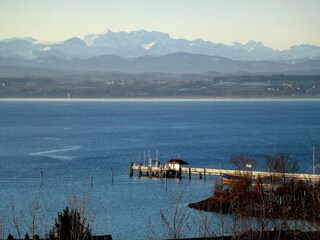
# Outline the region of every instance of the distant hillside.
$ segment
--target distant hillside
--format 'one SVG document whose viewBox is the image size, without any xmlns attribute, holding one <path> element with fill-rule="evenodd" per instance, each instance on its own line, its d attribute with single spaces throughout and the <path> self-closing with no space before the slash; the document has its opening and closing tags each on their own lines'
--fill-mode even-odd
<svg viewBox="0 0 320 240">
<path fill-rule="evenodd" d="M 129 72 L 133 73 L 150 72 L 177 73 L 201 73 L 211 71 L 222 73 L 260 73 L 258 74 L 267 73 L 303 74 L 315 74 L 320 72 L 320 59 L 306 60 L 302 60 L 290 63 L 285 63 L 266 61 L 243 61 L 233 60 L 222 57 L 216 57 L 200 54 L 193 54 L 180 52 L 161 56 L 146 56 L 130 59 L 126 59 L 118 56 L 110 55 L 106 55 L 85 59 L 72 59 L 66 60 L 55 57 L 48 57 L 40 59 L 27 60 L 15 58 L 0 58 L 0 66 L 3 70 L 2 74 L 6 74 L 6 66 L 9 72 L 11 67 L 18 67 L 21 73 L 24 69 L 26 74 L 32 72 L 28 69 L 33 69 L 38 71 L 41 69 L 70 72 L 89 72 L 93 71 L 100 72 Z"/>
</svg>

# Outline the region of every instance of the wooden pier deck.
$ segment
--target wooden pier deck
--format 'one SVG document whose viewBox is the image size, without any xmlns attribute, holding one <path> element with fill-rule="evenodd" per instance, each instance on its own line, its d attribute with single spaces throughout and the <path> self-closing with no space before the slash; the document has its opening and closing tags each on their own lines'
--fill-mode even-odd
<svg viewBox="0 0 320 240">
<path fill-rule="evenodd" d="M 130 176 L 133 176 L 133 172 L 136 171 L 138 176 L 143 176 L 143 174 L 150 177 L 172 177 L 181 178 L 183 174 L 187 174 L 191 180 L 191 175 L 197 174 L 199 177 L 201 179 L 207 175 L 214 175 L 218 176 L 224 174 L 245 176 L 249 176 L 253 179 L 268 177 L 272 176 L 278 178 L 284 178 L 290 180 L 316 181 L 320 181 L 320 175 L 318 174 L 287 173 L 268 172 L 260 171 L 250 171 L 252 170 L 245 171 L 222 169 L 200 168 L 176 167 L 170 167 L 161 165 L 157 166 L 150 166 L 152 165 L 147 166 L 136 164 L 131 163 L 129 167 L 129 172 Z"/>
</svg>

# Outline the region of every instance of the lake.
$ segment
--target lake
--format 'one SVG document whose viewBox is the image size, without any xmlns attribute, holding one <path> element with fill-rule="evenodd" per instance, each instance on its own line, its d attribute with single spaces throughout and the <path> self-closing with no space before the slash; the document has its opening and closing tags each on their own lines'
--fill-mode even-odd
<svg viewBox="0 0 320 240">
<path fill-rule="evenodd" d="M 302 172 L 312 172 L 311 147 L 320 143 L 320 101 L 288 101 L 284 100 L 266 101 L 257 100 L 239 101 L 234 100 L 224 101 L 65 101 L 0 101 L 0 217 L 12 216 L 12 205 L 18 214 L 23 213 L 23 218 L 30 220 L 30 207 L 38 200 L 41 206 L 41 213 L 49 222 L 47 228 L 51 228 L 58 211 L 62 211 L 68 204 L 68 199 L 74 192 L 80 199 L 84 193 L 88 198 L 88 206 L 96 215 L 92 230 L 97 234 L 112 234 L 114 239 L 147 239 L 152 227 L 161 232 L 160 210 L 168 209 L 173 204 L 175 196 L 182 195 L 181 206 L 209 197 L 212 193 L 214 178 L 207 178 L 207 181 L 199 180 L 195 175 L 191 181 L 186 178 L 180 180 L 168 179 L 166 183 L 160 179 L 129 177 L 129 162 L 143 161 L 143 153 L 150 150 L 153 159 L 158 148 L 160 161 L 164 162 L 178 157 L 190 163 L 192 167 L 221 168 L 232 168 L 228 161 L 233 154 L 251 155 L 257 162 L 257 168 L 263 169 L 265 152 L 285 152 L 298 161 Z M 13 231 L 6 217 L 5 234 Z M 38 228 L 41 235 L 44 231 L 45 225 L 42 221 Z M 23 236 L 28 229 L 24 225 Z M 115 175 L 112 183 L 112 170 Z M 193 210 L 187 210 L 194 214 Z"/>
</svg>

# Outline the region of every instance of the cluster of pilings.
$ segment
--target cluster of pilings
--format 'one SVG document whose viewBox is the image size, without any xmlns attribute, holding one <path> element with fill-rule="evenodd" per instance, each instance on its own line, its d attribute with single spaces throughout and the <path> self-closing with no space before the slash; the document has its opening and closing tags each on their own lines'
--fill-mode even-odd
<svg viewBox="0 0 320 240">
<path fill-rule="evenodd" d="M 197 174 L 199 175 L 199 179 L 203 179 L 206 180 L 206 175 L 207 173 L 205 168 L 201 169 L 202 170 L 198 169 L 195 173 L 194 169 L 190 168 L 180 167 L 170 167 L 165 165 L 165 166 L 158 164 L 154 165 L 156 166 L 151 165 L 147 165 L 147 166 L 139 164 L 130 163 L 129 166 L 129 175 L 131 178 L 134 174 L 135 169 L 137 172 L 137 176 L 139 177 L 146 176 L 150 178 L 154 177 L 159 178 L 173 178 L 182 179 L 182 175 L 183 173 L 188 174 L 188 177 L 190 181 L 191 179 L 191 175 L 193 174 Z"/>
<path fill-rule="evenodd" d="M 181 167 L 178 170 L 176 169 L 169 168 L 165 166 L 161 165 L 151 166 L 153 165 L 144 166 L 140 164 L 129 163 L 129 175 L 131 178 L 134 174 L 134 170 L 137 170 L 137 176 L 139 177 L 146 176 L 150 178 L 154 177 L 159 178 L 177 178 L 181 179 L 182 176 Z"/>
</svg>

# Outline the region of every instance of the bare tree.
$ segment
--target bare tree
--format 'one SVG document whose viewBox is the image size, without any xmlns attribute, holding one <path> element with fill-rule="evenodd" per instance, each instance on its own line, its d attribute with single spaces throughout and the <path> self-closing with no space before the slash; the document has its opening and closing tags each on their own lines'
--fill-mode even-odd
<svg viewBox="0 0 320 240">
<path fill-rule="evenodd" d="M 67 197 L 68 203 L 71 210 L 77 210 L 77 212 L 79 212 L 81 218 L 80 221 L 82 222 L 86 222 L 93 227 L 95 220 L 97 213 L 98 215 L 99 209 L 94 209 L 90 208 L 89 203 L 89 195 L 88 191 L 86 191 L 82 193 L 82 197 L 73 192 L 68 196 Z"/>
<path fill-rule="evenodd" d="M 80 240 L 91 239 L 92 233 L 91 227 L 94 225 L 95 218 L 98 212 L 94 210 L 89 207 L 89 195 L 87 191 L 80 197 L 74 192 L 66 196 L 68 201 L 68 206 L 63 211 L 58 213 L 58 217 L 55 222 L 55 225 L 50 234 L 54 238 L 74 240 Z"/>
<path fill-rule="evenodd" d="M 265 158 L 268 171 L 273 172 L 281 173 L 296 172 L 300 169 L 299 168 L 297 160 L 293 159 L 291 159 L 287 153 L 278 153 L 272 154 L 268 152 L 267 151 Z"/>
<path fill-rule="evenodd" d="M 50 229 L 53 223 L 50 219 L 49 221 L 49 208 L 47 207 L 42 207 L 42 214 L 40 216 L 39 220 L 42 230 L 43 230 L 43 234 L 45 238 L 48 238 L 50 234 Z"/>
<path fill-rule="evenodd" d="M 182 208 L 181 203 L 182 198 L 181 195 L 177 195 L 174 204 L 172 208 L 165 210 L 161 210 L 160 213 L 162 225 L 165 235 L 166 238 L 175 239 L 180 239 L 186 237 L 190 230 L 190 227 L 188 223 L 189 217 L 188 209 L 184 206 Z"/>
<path fill-rule="evenodd" d="M 10 203 L 11 207 L 11 212 L 8 217 L 8 221 L 11 226 L 16 232 L 18 238 L 20 239 L 22 236 L 22 231 L 23 227 L 22 225 L 22 221 L 23 215 L 21 210 L 18 214 L 13 202 Z"/>
<path fill-rule="evenodd" d="M 235 166 L 236 170 L 241 171 L 243 171 L 248 170 L 248 166 L 251 170 L 253 168 L 255 164 L 255 160 L 251 156 L 239 155 L 233 154 L 230 159 L 229 162 Z"/>
<path fill-rule="evenodd" d="M 0 216 L 0 239 L 4 239 L 5 224 L 5 221 L 3 216 Z"/>
<path fill-rule="evenodd" d="M 282 173 L 283 182 L 285 183 L 286 179 L 286 173 L 294 173 L 298 171 L 299 167 L 298 163 L 296 159 L 291 159 L 287 153 L 276 153 L 272 154 L 268 152 L 267 152 L 265 156 L 266 166 L 267 170 L 270 172 L 270 176 L 272 179 L 273 184 L 277 179 L 275 178 L 273 173 Z"/>
<path fill-rule="evenodd" d="M 214 218 L 213 214 L 207 212 L 201 211 L 199 211 L 195 217 L 193 219 L 193 223 L 195 227 L 198 232 L 198 236 L 202 238 L 213 237 L 214 235 Z"/>
<path fill-rule="evenodd" d="M 40 211 L 41 207 L 39 198 L 36 198 L 35 201 L 31 202 L 29 205 L 29 216 L 24 216 L 23 214 L 23 218 L 25 222 L 25 223 L 29 230 L 33 237 L 34 236 L 37 234 L 39 234 L 40 220 Z"/>
</svg>

